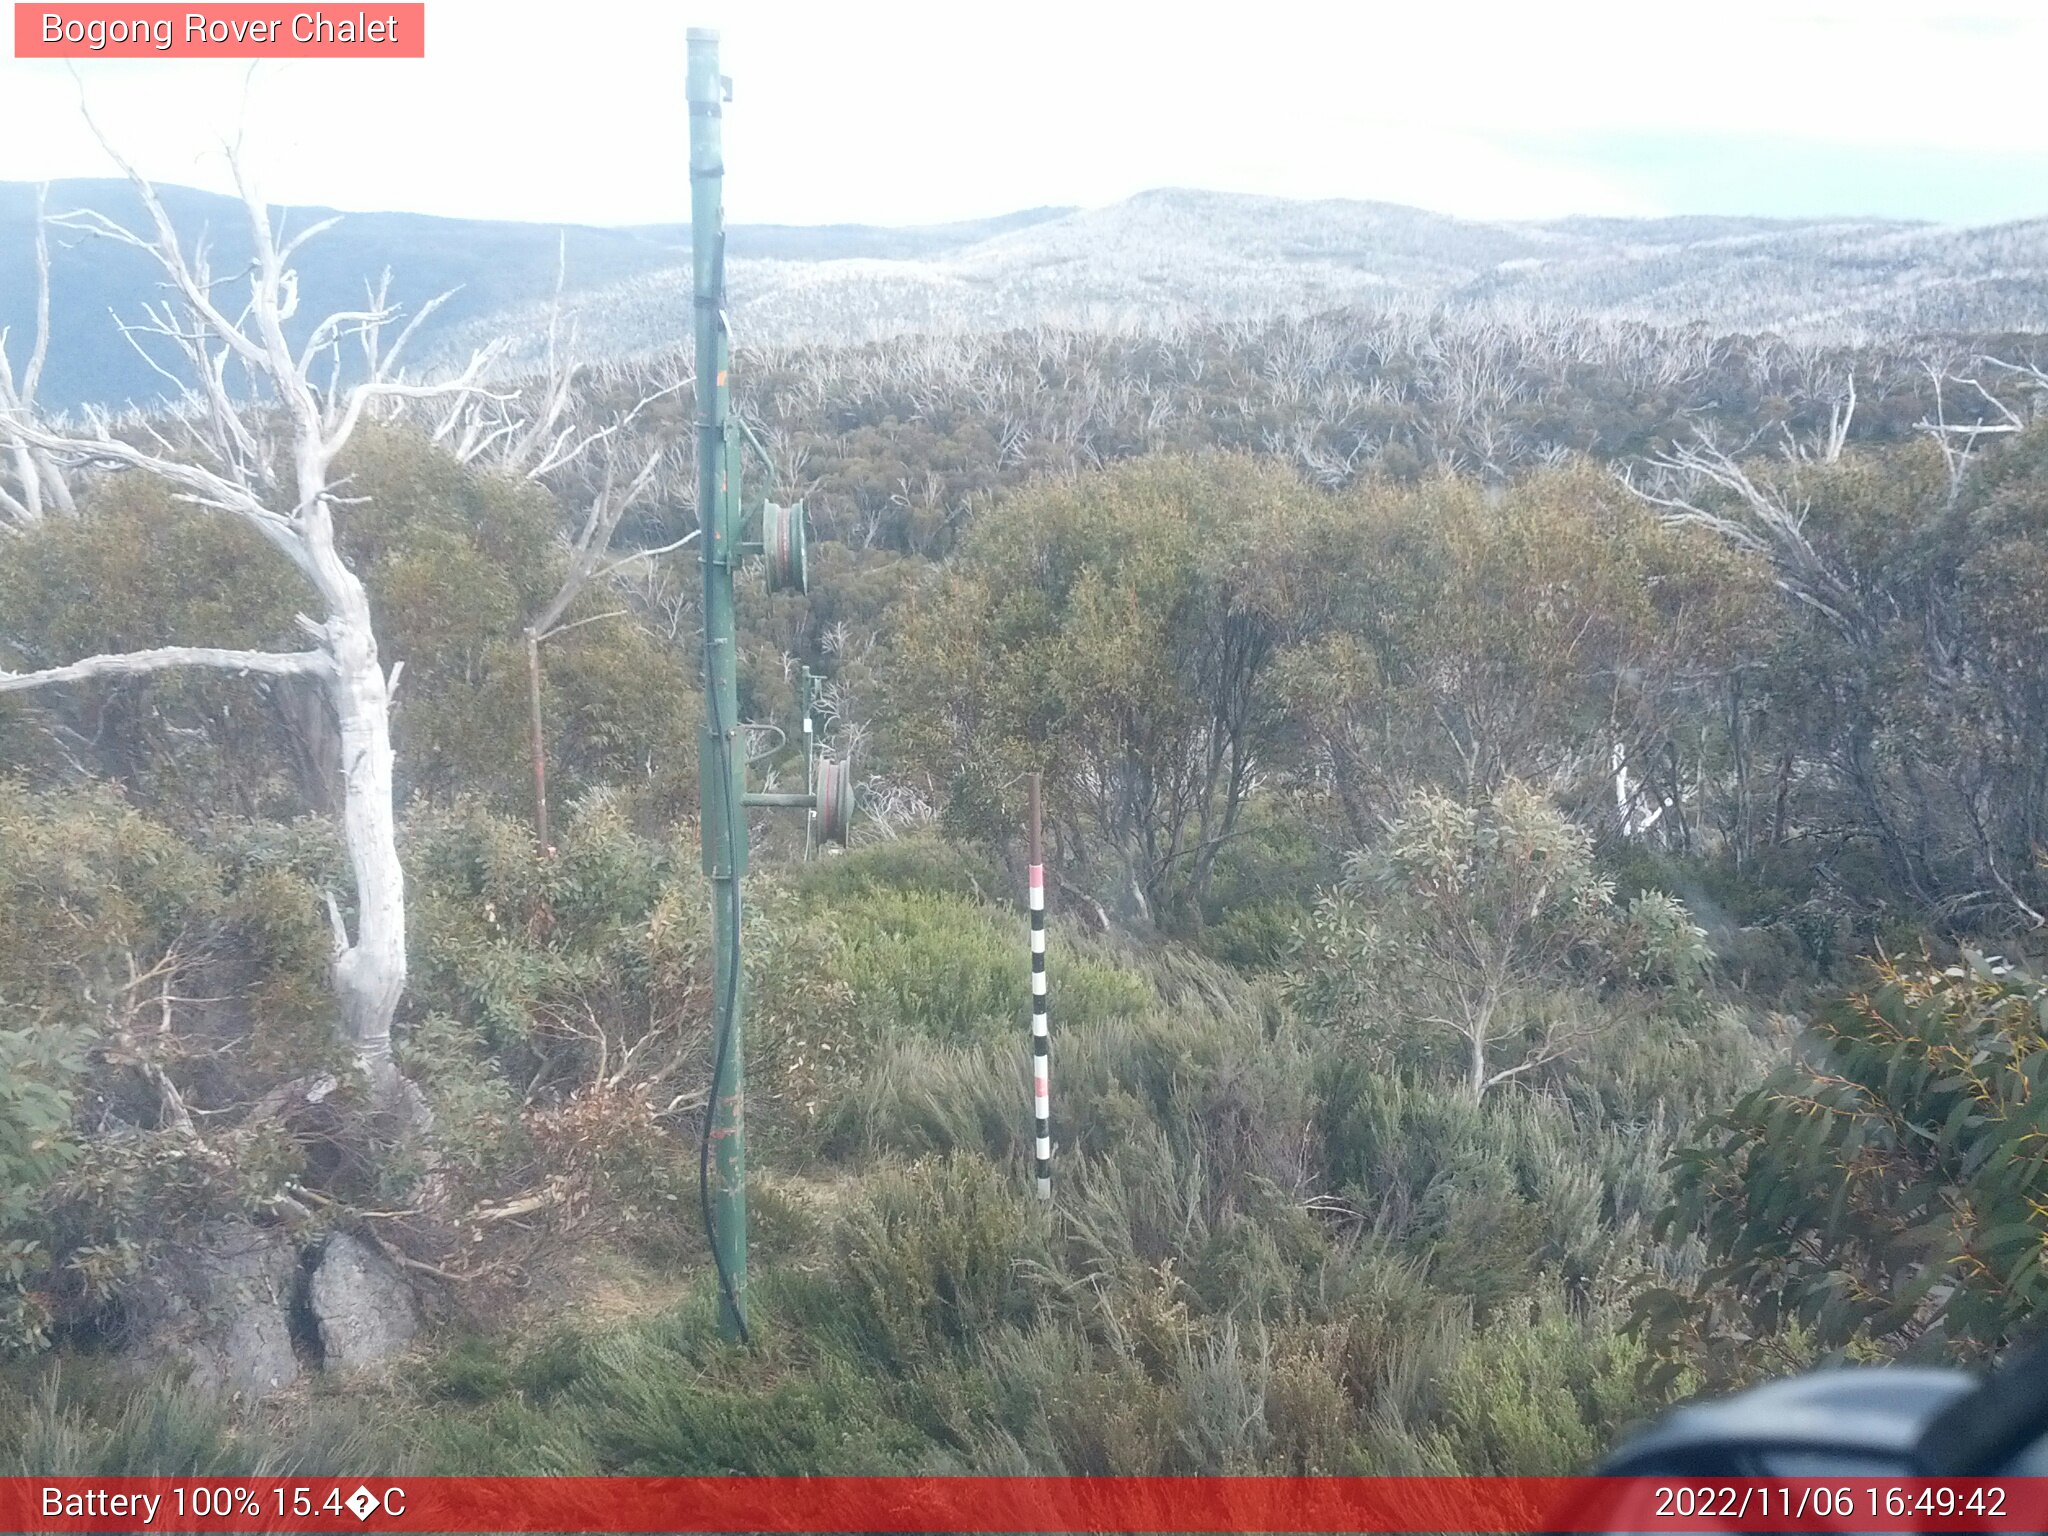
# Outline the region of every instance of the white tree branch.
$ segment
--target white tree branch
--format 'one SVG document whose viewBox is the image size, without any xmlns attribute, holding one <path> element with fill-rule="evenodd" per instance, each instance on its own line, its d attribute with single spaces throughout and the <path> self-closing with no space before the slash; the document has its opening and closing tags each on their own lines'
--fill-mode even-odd
<svg viewBox="0 0 2048 1536">
<path fill-rule="evenodd" d="M 310 573 L 309 555 L 292 520 L 269 509 L 248 485 L 164 453 L 149 452 L 112 435 L 103 418 L 98 421 L 95 436 L 81 437 L 52 431 L 17 413 L 0 412 L 0 431 L 56 456 L 85 464 L 103 464 L 142 471 L 180 487 L 196 503 L 232 513 L 251 524 L 302 571 Z"/>
<path fill-rule="evenodd" d="M 104 654 L 61 666 L 25 673 L 0 672 L 0 694 L 106 677 L 142 675 L 177 669 L 197 667 L 274 676 L 329 675 L 333 663 L 324 651 L 290 653 L 199 647 L 174 646 L 134 652 Z"/>
<path fill-rule="evenodd" d="M 612 562 L 593 573 L 592 580 L 603 579 L 639 561 L 653 559 L 684 547 L 696 540 L 701 530 L 694 528 L 680 538 L 662 546 L 635 551 Z"/>
<path fill-rule="evenodd" d="M 375 399 L 396 398 L 422 401 L 440 399 L 455 395 L 478 395 L 492 393 L 477 380 L 500 350 L 495 345 L 476 352 L 461 375 L 447 380 L 424 383 L 408 383 L 389 380 L 373 380 L 357 386 L 349 392 L 347 402 L 332 433 L 322 446 L 329 463 L 354 432 L 366 407 Z"/>
</svg>

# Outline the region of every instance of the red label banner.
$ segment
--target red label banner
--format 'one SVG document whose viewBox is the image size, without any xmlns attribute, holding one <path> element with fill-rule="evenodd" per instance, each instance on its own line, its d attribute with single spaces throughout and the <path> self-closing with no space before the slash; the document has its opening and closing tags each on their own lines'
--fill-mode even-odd
<svg viewBox="0 0 2048 1536">
<path fill-rule="evenodd" d="M 425 54 L 425 6 L 424 2 L 326 6 L 260 3 L 142 4 L 23 3 L 14 4 L 14 53 L 17 58 L 423 58 Z"/>
<path fill-rule="evenodd" d="M 945 1533 L 1280 1533 L 1783 1531 L 1908 1532 L 2048 1531 L 2048 1479 L 1314 1478 L 934 1478 L 412 1478 L 370 1476 L 341 1479 L 0 1478 L 0 1532 L 238 1532 Z"/>
</svg>

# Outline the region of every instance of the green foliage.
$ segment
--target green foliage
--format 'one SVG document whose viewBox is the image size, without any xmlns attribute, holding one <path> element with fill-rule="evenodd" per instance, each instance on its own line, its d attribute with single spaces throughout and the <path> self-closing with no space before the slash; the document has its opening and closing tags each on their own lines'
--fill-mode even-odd
<svg viewBox="0 0 2048 1536">
<path fill-rule="evenodd" d="M 1442 1475 L 1470 1475 L 1470 1468 L 1514 1468 L 1519 1475 L 1556 1476 L 1580 1475 L 1646 1414 L 1635 1376 L 1639 1348 L 1618 1332 L 1611 1317 L 1579 1318 L 1552 1302 L 1538 1307 L 1519 1325 L 1488 1330 L 1463 1351 L 1435 1388 L 1436 1407 L 1408 1437 L 1415 1444 L 1416 1468 Z"/>
<path fill-rule="evenodd" d="M 1660 1166 L 1670 1134 L 1644 1133 L 1591 1110 L 1574 1110 L 1546 1097 L 1520 1098 L 1503 1105 L 1479 1105 L 1455 1089 L 1382 1078 L 1349 1060 L 1326 1066 L 1320 1128 L 1331 1185 L 1425 1271 L 1442 1294 L 1467 1297 L 1482 1319 L 1562 1284 L 1579 1292 L 1624 1262 L 1667 1193 Z"/>
<path fill-rule="evenodd" d="M 1822 463 L 1755 463 L 1748 471 L 1765 496 L 1797 510 L 1803 549 L 1780 548 L 1776 571 L 1800 598 L 1760 635 L 1753 680 L 1741 684 L 1760 730 L 1754 775 L 1776 755 L 1772 800 L 1750 805 L 1743 841 L 1776 849 L 1801 832 L 1797 864 L 1839 870 L 1829 904 L 1868 941 L 1895 925 L 1894 944 L 1924 926 L 1987 937 L 2035 926 L 2048 886 L 2035 852 L 2048 757 L 2048 704 L 2039 641 L 2043 562 L 2044 429 L 2037 423 L 1955 481 L 1938 446 L 1925 441 Z"/>
<path fill-rule="evenodd" d="M 419 889 L 411 907 L 418 954 L 412 967 L 414 995 L 424 1005 L 473 1021 L 493 1051 L 522 1051 L 511 1066 L 537 1066 L 559 1036 L 574 1041 L 566 1016 L 588 1007 L 622 1015 L 635 1011 L 625 999 L 646 990 L 652 978 L 648 923 L 662 892 L 669 861 L 627 827 L 615 803 L 600 798 L 566 810 L 555 857 L 542 857 L 522 823 L 472 805 L 418 817 L 408 828 L 409 862 Z"/>
<path fill-rule="evenodd" d="M 589 1434 L 603 1463 L 631 1475 L 827 1475 L 913 1468 L 923 1438 L 876 1402 L 872 1376 L 838 1356 L 765 1373 L 751 1361 L 728 1361 L 711 1374 L 676 1374 L 674 1358 L 619 1355 L 592 1382 L 606 1391 L 606 1407 L 593 1414 Z"/>
<path fill-rule="evenodd" d="M 874 891 L 987 901 L 996 898 L 1003 886 L 993 865 L 973 849 L 928 835 L 917 835 L 866 844 L 838 856 L 807 864 L 795 878 L 795 886 L 811 904 L 826 907 Z"/>
<path fill-rule="evenodd" d="M 1955 967 L 1911 969 L 1883 961 L 1870 987 L 1852 992 L 1814 1019 L 1811 1053 L 1700 1126 L 1675 1163 L 1677 1197 L 1663 1219 L 1674 1231 L 1699 1231 L 1711 1259 L 1695 1296 L 1657 1290 L 1645 1298 L 1643 1315 L 1669 1350 L 1689 1335 L 1777 1331 L 1796 1321 L 1825 1349 L 1868 1345 L 1982 1357 L 2012 1338 L 2048 1296 L 2042 1265 L 2048 1250 L 2048 1166 L 2035 1150 L 2043 1132 L 2048 986 L 2024 972 L 1973 957 Z"/>
<path fill-rule="evenodd" d="M 33 535 L 0 543 L 0 670 L 27 670 L 66 663 L 94 654 L 182 644 L 297 650 L 304 644 L 291 619 L 309 600 L 301 579 L 254 530 L 234 520 L 182 504 L 160 483 L 117 477 L 92 492 L 79 519 L 53 518 Z M 122 780 L 159 808 L 281 816 L 292 813 L 291 745 L 280 711 L 299 686 L 287 681 L 228 679 L 197 672 L 174 673 L 0 699 L 0 770 L 26 771 L 49 783 L 88 775 Z"/>
<path fill-rule="evenodd" d="M 211 852 L 194 848 L 110 792 L 32 794 L 0 779 L 0 907 L 10 915 L 0 935 L 0 1351 L 47 1345 L 51 1326 L 102 1304 L 136 1258 L 136 1243 L 215 1203 L 261 1195 L 279 1170 L 251 1144 L 224 1177 L 160 1133 L 160 1085 L 173 1073 L 197 1092 L 233 1096 L 291 1048 L 301 1025 L 324 1041 L 324 1005 L 295 1012 L 326 968 L 325 945 L 310 953 L 296 917 L 312 922 L 312 892 L 281 867 L 263 868 L 236 827 L 225 829 Z M 193 1029 L 166 1034 L 166 998 L 188 988 L 217 1009 Z M 128 1137 L 93 1137 L 78 1123 L 87 1107 L 105 1119 L 142 1119 L 149 1129 Z"/>
<path fill-rule="evenodd" d="M 715 1340 L 709 1278 L 694 1242 L 661 1261 L 688 1264 L 691 1299 L 673 1312 L 616 1325 L 589 1319 L 461 1337 L 390 1397 L 350 1397 L 374 1462 L 429 1471 L 698 1472 L 1554 1471 L 1609 1440 L 1626 1408 L 1614 1387 L 1635 1365 L 1613 1299 L 1646 1244 L 1636 1212 L 1662 1203 L 1662 1141 L 1542 1095 L 1478 1107 L 1456 1091 L 1401 1084 L 1296 1032 L 1232 972 L 1187 951 L 1150 950 L 1124 960 L 1156 1000 L 1145 1014 L 1070 1023 L 1058 1034 L 1058 1197 L 1049 1210 L 1031 1197 L 1022 1131 L 1027 1073 L 1021 1044 L 898 1032 L 835 1090 L 835 1105 L 872 1094 L 873 1138 L 855 1137 L 810 1176 L 756 1187 L 764 1224 L 753 1289 L 760 1346 L 742 1355 Z M 285 1455 L 295 1428 L 237 1435 L 220 1460 L 255 1467 Z M 874 1159 L 867 1149 L 919 1139 L 930 1157 Z M 793 921 L 778 895 L 766 902 L 772 928 Z M 97 1412 L 77 1428 L 101 1436 L 109 1420 Z"/>
<path fill-rule="evenodd" d="M 1704 928 L 1714 958 L 1713 973 L 1740 995 L 1780 1007 L 1803 1007 L 1823 980 L 1849 963 L 1872 934 L 1829 889 L 1830 881 L 1796 848 L 1752 850 L 1739 862 L 1726 847 L 1711 857 L 1686 857 L 1635 843 L 1602 849 L 1602 862 L 1626 898 L 1667 891 L 1682 899 L 1689 914 Z"/>
<path fill-rule="evenodd" d="M 20 1392 L 0 1389 L 0 1476 L 185 1477 L 227 1475 L 342 1475 L 370 1464 L 401 1471 L 412 1459 L 374 1416 L 349 1403 L 317 1399 L 300 1405 L 288 1427 L 273 1431 L 237 1413 L 233 1406 L 167 1382 L 136 1382 L 131 1375 L 101 1362 L 73 1361 L 22 1379 Z"/>
<path fill-rule="evenodd" d="M 881 1152 L 920 1156 L 975 1149 L 1004 1160 L 1022 1151 L 1026 1129 L 1017 1107 L 1029 1090 L 1027 1047 L 1022 1039 L 963 1047 L 912 1038 L 877 1041 L 861 1067 L 821 1108 L 815 1139 L 822 1154 L 845 1163 Z"/>
<path fill-rule="evenodd" d="M 0 1231 L 13 1231 L 29 1213 L 35 1198 L 76 1152 L 69 1138 L 73 1085 L 85 1068 L 80 1038 L 62 1030 L 0 1030 L 0 1115 Z"/>
<path fill-rule="evenodd" d="M 1021 921 L 983 903 L 909 891 L 872 889 L 834 903 L 828 916 L 840 943 L 835 963 L 851 997 L 860 1029 L 872 1037 L 915 1035 L 958 1042 L 1017 1037 L 1028 1020 L 1027 961 Z M 1078 1026 L 1135 1014 L 1147 1006 L 1151 995 L 1141 980 L 1083 948 L 1069 947 L 1061 957 L 1058 1008 L 1063 1024 Z"/>
<path fill-rule="evenodd" d="M 1473 1098 L 1580 1049 L 1614 1014 L 1597 989 L 1625 982 L 1668 990 L 1696 987 L 1707 961 L 1703 935 L 1675 900 L 1646 892 L 1621 908 L 1611 883 L 1597 872 L 1590 838 L 1530 789 L 1511 779 L 1475 805 L 1424 791 L 1414 797 L 1377 847 L 1350 860 L 1343 888 L 1321 900 L 1297 963 L 1292 995 L 1310 1018 L 1344 1030 L 1384 1061 L 1454 1069 Z"/>
<path fill-rule="evenodd" d="M 338 519 L 343 553 L 369 589 L 381 649 L 407 666 L 393 714 L 401 793 L 446 802 L 465 795 L 504 809 L 530 809 L 532 792 L 524 629 L 558 587 L 564 568 L 557 506 L 535 486 L 470 471 L 414 433 L 394 428 L 363 428 L 340 465 L 354 499 Z M 311 601 L 302 579 L 261 538 L 234 519 L 183 505 L 154 483 L 118 476 L 92 488 L 79 519 L 59 519 L 0 548 L 0 667 L 50 666 L 99 652 L 178 644 L 301 649 L 293 617 Z M 333 727 L 315 690 L 301 682 L 194 673 L 168 674 L 0 701 L 0 765 L 52 782 L 84 772 L 125 782 L 161 818 L 185 825 L 191 807 L 278 819 L 336 807 Z M 664 822 L 694 804 L 697 706 L 691 670 L 672 646 L 628 612 L 607 591 L 588 591 L 564 618 L 565 632 L 546 645 L 543 707 L 552 789 L 564 801 L 604 784 L 628 791 L 641 820 Z"/>
<path fill-rule="evenodd" d="M 1737 663 L 1767 590 L 1754 563 L 1708 538 L 1671 527 L 1592 466 L 1575 464 L 1521 478 L 1495 492 L 1467 476 L 1437 475 L 1414 487 L 1365 482 L 1331 508 L 1336 527 L 1323 538 L 1313 628 L 1276 667 L 1276 681 L 1316 781 L 1329 784 L 1353 843 L 1365 840 L 1420 787 L 1477 802 L 1510 778 L 1554 785 L 1557 797 L 1584 820 L 1613 804 L 1607 765 L 1617 741 L 1635 753 L 1666 743 L 1679 720 L 1694 721 L 1698 671 Z"/>
<path fill-rule="evenodd" d="M 1028 1322 L 1037 1304 L 1024 1274 L 1027 1264 L 1046 1262 L 1047 1236 L 1043 1218 L 1017 1181 L 979 1161 L 953 1160 L 869 1173 L 860 1203 L 836 1222 L 834 1263 L 844 1328 L 865 1356 L 900 1372 L 945 1352 L 962 1350 L 999 1324 Z"/>
<path fill-rule="evenodd" d="M 705 1072 L 709 1017 L 706 898 L 691 861 L 637 833 L 618 797 L 596 794 L 563 808 L 555 849 L 544 856 L 523 823 L 473 803 L 417 813 L 407 826 L 404 848 L 411 880 L 412 994 L 418 1013 L 404 1035 L 404 1060 L 434 1104 L 445 1170 L 462 1175 L 478 1196 L 511 1195 L 549 1178 L 602 1207 L 612 1226 L 645 1252 L 671 1250 L 694 1217 L 687 1198 L 695 1173 L 688 1123 L 674 1114 Z M 777 1053 L 764 1049 L 760 1066 L 772 1074 Z"/>
<path fill-rule="evenodd" d="M 544 492 L 529 484 L 471 472 L 415 436 L 391 431 L 359 434 L 345 464 L 353 494 L 368 498 L 343 521 L 343 544 L 371 593 L 381 644 L 408 665 L 394 721 L 405 786 L 441 801 L 468 795 L 506 811 L 530 809 L 532 792 L 524 629 L 553 595 L 565 570 L 555 533 L 563 517 Z M 666 821 L 694 802 L 696 695 L 686 660 L 630 616 L 594 620 L 623 606 L 602 589 L 586 592 L 562 619 L 579 625 L 544 646 L 543 722 L 548 744 L 551 794 L 563 803 L 604 784 L 631 791 L 650 821 Z"/>
<path fill-rule="evenodd" d="M 1015 932 L 1005 934 L 987 911 L 952 898 L 875 891 L 835 907 L 832 916 L 843 946 L 841 962 L 868 1031 L 899 1031 L 961 1041 L 991 1037 L 1006 1027 L 1014 1028 L 1024 1002 L 1017 984 L 1020 962 Z"/>
<path fill-rule="evenodd" d="M 102 1000 L 147 971 L 218 894 L 217 875 L 189 846 L 109 792 L 73 796 L 29 794 L 10 781 L 0 780 L 0 897 L 9 919 L 0 933 L 0 971 L 8 1003 L 31 1019 L 95 1028 L 107 1022 Z"/>
<path fill-rule="evenodd" d="M 1342 872 L 1338 859 L 1316 838 L 1314 823 L 1301 805 L 1263 796 L 1248 803 L 1237 837 L 1219 850 L 1198 942 L 1205 953 L 1249 972 L 1281 969 L 1294 946 L 1296 931 L 1310 922 L 1310 892 L 1332 885 Z"/>
<path fill-rule="evenodd" d="M 1275 742 L 1282 720 L 1263 681 L 1289 631 L 1297 588 L 1325 523 L 1318 496 L 1278 466 L 1222 457 L 1140 461 L 1077 480 L 1047 483 L 1001 502 L 980 520 L 941 587 L 913 607 L 887 694 L 903 756 L 954 789 L 954 826 L 970 808 L 984 824 L 963 829 L 985 837 L 1015 821 L 1018 774 L 1035 767 L 1046 773 L 1047 812 L 1066 863 L 1168 924 L 1198 922 L 1217 852 L 1236 827 L 1253 774 Z"/>
<path fill-rule="evenodd" d="M 36 1350 L 46 1345 L 53 1311 L 47 1299 L 33 1287 L 48 1258 L 29 1220 L 57 1177 L 76 1159 L 79 1150 L 71 1131 L 74 1089 L 85 1065 L 78 1035 L 47 1025 L 36 1032 L 0 1028 L 0 1354 Z"/>
</svg>

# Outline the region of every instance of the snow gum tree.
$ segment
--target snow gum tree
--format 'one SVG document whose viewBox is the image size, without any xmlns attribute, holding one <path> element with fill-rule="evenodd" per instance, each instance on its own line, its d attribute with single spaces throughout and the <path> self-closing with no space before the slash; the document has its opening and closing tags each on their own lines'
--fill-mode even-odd
<svg viewBox="0 0 2048 1536">
<path fill-rule="evenodd" d="M 1412 1039 L 1425 1058 L 1451 1064 L 1472 1100 L 1574 1054 L 1617 1016 L 1615 991 L 1636 986 L 1653 995 L 1692 989 L 1709 957 L 1703 934 L 1674 899 L 1653 891 L 1620 903 L 1613 883 L 1598 873 L 1590 837 L 1530 787 L 1512 779 L 1474 803 L 1427 790 L 1416 793 L 1376 847 L 1351 857 L 1342 886 L 1322 899 L 1304 941 L 1295 995 L 1309 1016 L 1348 1030 L 1364 1044 L 1397 1058 Z"/>
<path fill-rule="evenodd" d="M 245 275 L 214 272 L 204 243 L 183 242 L 155 189 L 115 154 L 141 201 L 146 221 L 134 230 L 93 211 L 52 216 L 52 225 L 118 241 L 145 254 L 161 272 L 165 297 L 147 304 L 122 331 L 179 390 L 176 407 L 158 419 L 132 421 L 90 412 L 81 423 L 54 421 L 16 391 L 0 397 L 0 453 L 65 467 L 139 473 L 165 482 L 182 500 L 251 526 L 304 578 L 314 610 L 297 618 L 310 645 L 288 652 L 181 645 L 97 655 L 29 672 L 0 672 L 0 694 L 188 667 L 316 679 L 332 711 L 339 750 L 343 833 L 355 883 L 354 930 L 333 892 L 327 898 L 339 1024 L 379 1103 L 404 1109 L 418 1103 L 391 1058 L 391 1024 L 407 980 L 405 892 L 395 833 L 390 708 L 400 669 L 381 660 L 366 587 L 339 550 L 335 516 L 347 503 L 332 467 L 367 415 L 396 402 L 477 394 L 485 353 L 457 377 L 422 383 L 399 372 L 407 343 L 442 301 L 424 304 L 386 341 L 400 310 L 388 300 L 389 276 L 360 307 L 294 326 L 299 294 L 293 256 L 334 221 L 314 224 L 291 237 L 235 171 L 246 206 L 253 258 Z M 35 536 L 18 518 L 0 526 L 0 535 Z"/>
</svg>

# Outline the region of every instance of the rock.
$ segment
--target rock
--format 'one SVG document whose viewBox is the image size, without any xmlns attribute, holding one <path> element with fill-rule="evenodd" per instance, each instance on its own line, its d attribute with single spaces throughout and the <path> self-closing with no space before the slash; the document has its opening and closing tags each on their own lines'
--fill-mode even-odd
<svg viewBox="0 0 2048 1536">
<path fill-rule="evenodd" d="M 149 1274 L 131 1288 L 126 1309 L 133 1350 L 146 1364 L 181 1363 L 189 1367 L 189 1383 L 206 1393 L 258 1397 L 292 1384 L 301 1373 L 291 1334 L 291 1309 L 299 1274 L 298 1247 L 288 1233 L 227 1219 L 208 1226 L 190 1241 L 163 1249 Z"/>
<path fill-rule="evenodd" d="M 317 1328 L 324 1362 L 329 1369 L 352 1369 L 381 1362 L 407 1349 L 419 1329 L 413 1292 L 396 1267 L 374 1248 L 345 1232 L 329 1237 L 312 1272 L 309 1289 L 309 1307 Z"/>
</svg>

